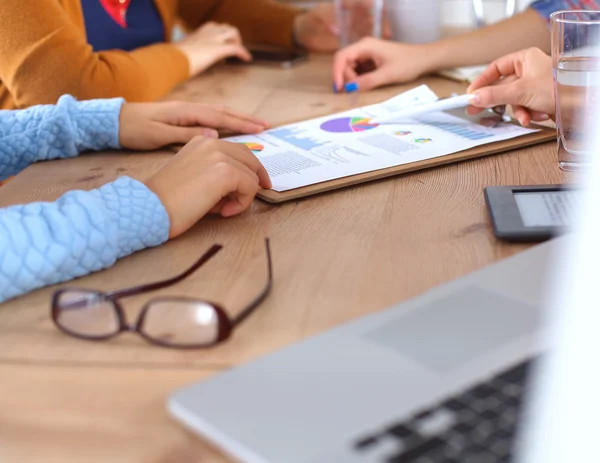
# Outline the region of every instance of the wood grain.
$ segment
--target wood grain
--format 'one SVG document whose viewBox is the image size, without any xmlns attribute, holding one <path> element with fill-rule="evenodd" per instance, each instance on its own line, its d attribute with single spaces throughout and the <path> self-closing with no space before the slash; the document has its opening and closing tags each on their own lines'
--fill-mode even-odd
<svg viewBox="0 0 600 463">
<path fill-rule="evenodd" d="M 492 234 L 481 190 L 488 185 L 563 183 L 567 177 L 558 169 L 554 142 L 383 180 L 276 206 L 257 201 L 247 213 L 232 219 L 207 218 L 188 233 L 169 244 L 124 258 L 109 270 L 77 280 L 69 285 L 99 289 L 115 289 L 164 278 L 183 270 L 214 242 L 224 243 L 225 249 L 207 266 L 173 288 L 155 293 L 207 298 L 221 303 L 232 315 L 260 289 L 266 275 L 263 237 L 272 237 L 275 282 L 272 295 L 226 344 L 212 350 L 183 352 L 153 347 L 128 334 L 110 342 L 94 343 L 71 339 L 55 331 L 49 319 L 49 300 L 56 287 L 40 290 L 0 306 L 0 461 L 113 461 L 117 462 L 194 461 L 168 458 L 180 449 L 203 462 L 224 462 L 165 418 L 163 401 L 168 391 L 201 375 L 196 371 L 215 372 L 245 362 L 345 322 L 382 309 L 526 248 L 497 241 Z M 251 67 L 219 67 L 174 91 L 170 98 L 224 103 L 265 118 L 276 124 L 332 113 L 383 100 L 416 84 L 380 89 L 372 93 L 350 96 L 332 94 L 329 57 L 315 57 L 307 64 L 291 71 Z M 166 153 L 101 153 L 33 165 L 0 189 L 0 206 L 38 200 L 52 200 L 71 188 L 92 189 L 124 173 L 144 180 L 171 156 Z M 464 89 L 460 84 L 433 77 L 422 79 L 442 96 Z M 129 318 L 134 318 L 150 295 L 130 299 L 125 303 Z"/>
<path fill-rule="evenodd" d="M 170 369 L 100 368 L 33 364 L 26 367 L 21 365 L 0 364 L 0 461 L 7 463 L 20 462 L 53 463 L 129 463 L 133 462 L 156 463 L 224 463 L 229 461 L 212 448 L 183 429 L 168 416 L 165 406 L 165 398 L 173 389 L 210 375 L 202 371 Z"/>
</svg>

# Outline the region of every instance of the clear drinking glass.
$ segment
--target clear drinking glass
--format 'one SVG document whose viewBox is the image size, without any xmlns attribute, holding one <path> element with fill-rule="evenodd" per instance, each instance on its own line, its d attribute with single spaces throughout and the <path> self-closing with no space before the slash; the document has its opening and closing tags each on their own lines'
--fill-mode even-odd
<svg viewBox="0 0 600 463">
<path fill-rule="evenodd" d="M 572 10 L 570 11 L 557 11 L 550 16 L 552 28 L 552 52 L 556 105 L 556 120 L 558 136 L 558 162 L 561 169 L 567 171 L 580 171 L 588 168 L 591 161 L 587 143 L 593 129 L 593 125 L 598 113 L 597 107 L 599 94 L 600 56 L 598 49 L 600 42 L 600 11 L 582 10 Z"/>
<path fill-rule="evenodd" d="M 343 48 L 365 37 L 372 36 L 378 38 L 382 38 L 383 20 L 383 11 L 385 0 L 334 0 L 338 30 L 340 41 L 340 47 Z"/>
</svg>

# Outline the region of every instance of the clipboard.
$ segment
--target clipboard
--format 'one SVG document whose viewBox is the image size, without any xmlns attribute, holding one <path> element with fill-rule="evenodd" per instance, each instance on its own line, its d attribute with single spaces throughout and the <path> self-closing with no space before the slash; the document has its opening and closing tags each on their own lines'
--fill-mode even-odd
<svg viewBox="0 0 600 463">
<path fill-rule="evenodd" d="M 268 203 L 277 204 L 335 190 L 368 182 L 402 174 L 444 165 L 501 153 L 542 143 L 556 140 L 556 130 L 548 127 L 532 124 L 531 127 L 540 131 L 505 140 L 479 146 L 447 155 L 410 163 L 367 172 L 280 192 L 272 190 L 262 190 L 257 196 Z"/>
</svg>

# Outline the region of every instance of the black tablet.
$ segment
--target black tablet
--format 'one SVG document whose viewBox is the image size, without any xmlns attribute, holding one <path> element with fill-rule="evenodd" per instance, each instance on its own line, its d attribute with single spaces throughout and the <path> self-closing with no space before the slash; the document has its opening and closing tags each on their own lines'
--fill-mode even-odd
<svg viewBox="0 0 600 463">
<path fill-rule="evenodd" d="M 581 193 L 577 187 L 572 185 L 543 185 L 541 186 L 492 186 L 484 189 L 485 199 L 491 218 L 495 235 L 504 240 L 517 242 L 542 241 L 563 233 L 569 230 L 571 223 L 573 209 L 580 197 Z"/>
</svg>

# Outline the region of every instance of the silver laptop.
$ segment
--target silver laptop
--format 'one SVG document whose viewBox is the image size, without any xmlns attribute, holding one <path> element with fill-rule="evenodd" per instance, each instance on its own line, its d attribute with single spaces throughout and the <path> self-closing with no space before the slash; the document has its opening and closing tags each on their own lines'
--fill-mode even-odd
<svg viewBox="0 0 600 463">
<path fill-rule="evenodd" d="M 552 291 L 547 291 L 548 273 L 570 235 L 545 243 L 377 314 L 367 316 L 217 376 L 178 391 L 169 398 L 168 409 L 175 418 L 240 461 L 250 463 L 490 463 L 513 461 L 520 424 L 526 422 L 523 404 L 526 381 L 540 356 L 548 348 L 544 332 L 550 325 L 543 309 L 551 306 Z"/>
</svg>

